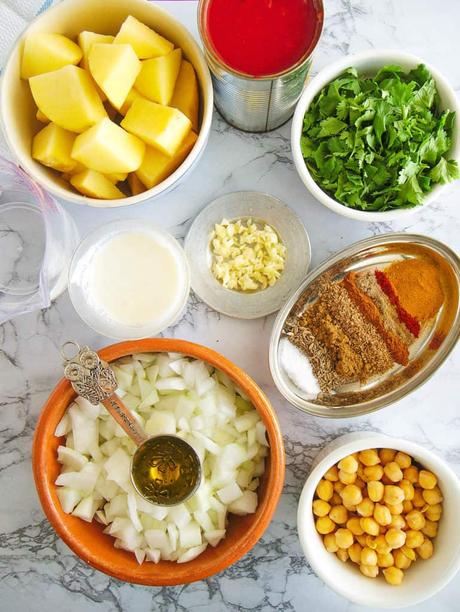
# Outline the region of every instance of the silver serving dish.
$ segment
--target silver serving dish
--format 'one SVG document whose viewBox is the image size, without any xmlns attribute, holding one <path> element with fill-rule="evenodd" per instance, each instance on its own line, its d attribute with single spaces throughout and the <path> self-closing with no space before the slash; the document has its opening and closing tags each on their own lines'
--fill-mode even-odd
<svg viewBox="0 0 460 612">
<path fill-rule="evenodd" d="M 460 277 L 460 259 L 454 252 L 442 243 L 425 236 L 400 233 L 392 233 L 377 236 L 357 242 L 325 261 L 309 275 L 280 311 L 274 324 L 270 342 L 269 357 L 271 373 L 278 389 L 288 401 L 300 409 L 313 415 L 331 418 L 343 418 L 370 413 L 399 400 L 426 382 L 446 359 L 454 347 L 460 334 L 460 310 L 459 299 Z M 337 390 L 330 394 L 322 394 L 315 399 L 307 398 L 288 378 L 279 362 L 279 343 L 286 320 L 300 297 L 308 304 L 316 299 L 319 282 L 326 274 L 329 280 L 340 280 L 350 271 L 360 271 L 377 266 L 381 267 L 398 260 L 421 255 L 429 258 L 438 265 L 446 300 L 436 316 L 425 328 L 410 350 L 410 360 L 407 366 L 396 365 L 386 373 L 363 384 L 355 383 Z"/>
</svg>

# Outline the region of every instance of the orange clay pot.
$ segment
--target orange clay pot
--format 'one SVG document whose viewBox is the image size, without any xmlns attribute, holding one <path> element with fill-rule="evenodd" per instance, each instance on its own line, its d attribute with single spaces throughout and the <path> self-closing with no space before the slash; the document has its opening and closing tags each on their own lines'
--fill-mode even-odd
<svg viewBox="0 0 460 612">
<path fill-rule="evenodd" d="M 184 564 L 162 560 L 157 564 L 150 562 L 138 564 L 133 553 L 114 548 L 114 538 L 102 533 L 103 526 L 95 521 L 89 523 L 67 514 L 62 511 L 54 483 L 60 471 L 60 465 L 57 460 L 57 449 L 64 439 L 53 436 L 55 429 L 66 409 L 76 395 L 68 380 L 62 379 L 51 394 L 42 411 L 35 432 L 32 458 L 34 478 L 39 497 L 47 518 L 63 541 L 82 559 L 91 566 L 120 580 L 151 586 L 175 585 L 188 583 L 206 578 L 221 571 L 237 561 L 255 545 L 268 526 L 275 511 L 283 487 L 285 463 L 283 442 L 276 416 L 267 397 L 247 374 L 217 352 L 203 346 L 182 340 L 157 338 L 116 343 L 99 351 L 100 357 L 109 362 L 130 354 L 142 352 L 176 352 L 203 360 L 227 374 L 248 396 L 260 415 L 266 427 L 270 450 L 266 462 L 266 468 L 258 490 L 259 503 L 255 514 L 244 516 L 230 515 L 226 537 L 214 548 L 210 546 L 196 559 Z"/>
</svg>

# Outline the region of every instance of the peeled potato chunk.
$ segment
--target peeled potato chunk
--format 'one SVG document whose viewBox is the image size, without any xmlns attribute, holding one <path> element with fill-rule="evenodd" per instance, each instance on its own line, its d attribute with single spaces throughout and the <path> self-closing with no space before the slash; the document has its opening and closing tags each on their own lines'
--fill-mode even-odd
<svg viewBox="0 0 460 612">
<path fill-rule="evenodd" d="M 49 123 L 50 121 L 38 108 L 36 114 L 36 119 L 41 122 L 44 123 Z"/>
<path fill-rule="evenodd" d="M 131 172 L 139 168 L 145 152 L 145 144 L 139 139 L 105 117 L 97 124 L 76 138 L 72 150 L 72 158 L 82 163 L 87 167 L 102 173 L 110 174 Z"/>
<path fill-rule="evenodd" d="M 127 179 L 128 173 L 112 173 L 106 175 L 109 180 L 113 183 L 122 182 Z"/>
<path fill-rule="evenodd" d="M 106 95 L 111 104 L 118 109 L 122 106 L 141 69 L 141 64 L 130 45 L 96 43 L 92 45 L 89 55 L 88 61 L 91 74 L 97 84 Z"/>
<path fill-rule="evenodd" d="M 29 34 L 25 40 L 22 57 L 21 70 L 21 78 L 26 79 L 36 75 L 56 70 L 70 64 L 75 65 L 79 63 L 82 57 L 82 52 L 78 45 L 65 36 L 59 34 L 45 33 L 38 33 L 34 34 Z"/>
<path fill-rule="evenodd" d="M 167 55 L 143 61 L 141 70 L 135 82 L 135 87 L 143 96 L 152 101 L 165 105 L 170 104 L 181 63 L 181 49 L 176 49 Z"/>
<path fill-rule="evenodd" d="M 192 128 L 198 132 L 198 117 L 199 99 L 197 78 L 192 64 L 186 60 L 182 60 L 179 72 L 177 78 L 173 95 L 169 105 L 180 110 L 189 118 L 192 123 Z"/>
<path fill-rule="evenodd" d="M 124 198 L 125 196 L 107 177 L 100 173 L 89 169 L 70 177 L 70 182 L 75 189 L 87 196 L 102 199 L 113 199 Z"/>
<path fill-rule="evenodd" d="M 78 36 L 78 43 L 81 49 L 83 56 L 81 63 L 81 66 L 85 69 L 89 69 L 88 60 L 89 54 L 91 49 L 94 44 L 111 44 L 114 40 L 115 36 L 101 34 L 89 31 L 82 31 Z"/>
<path fill-rule="evenodd" d="M 192 149 L 197 139 L 197 134 L 191 130 L 183 141 L 179 149 L 174 156 L 170 157 L 151 147 L 147 147 L 145 155 L 142 164 L 136 172 L 136 175 L 142 182 L 149 189 L 160 183 L 164 180 L 178 168 L 185 159 Z"/>
<path fill-rule="evenodd" d="M 135 172 L 128 174 L 128 182 L 131 192 L 132 195 L 137 195 L 145 191 L 146 189 L 144 185 L 138 177 Z"/>
<path fill-rule="evenodd" d="M 122 107 L 119 109 L 119 113 L 124 116 L 125 116 L 127 112 L 136 98 L 142 98 L 141 94 L 133 87 L 129 92 Z"/>
<path fill-rule="evenodd" d="M 65 129 L 75 132 L 83 132 L 106 116 L 106 112 L 89 74 L 83 69 L 73 65 L 69 65 L 54 71 L 31 77 L 29 81 L 33 97 L 40 111 L 53 122 Z"/>
<path fill-rule="evenodd" d="M 41 163 L 56 170 L 63 172 L 70 172 L 76 167 L 77 163 L 70 155 L 76 134 L 64 129 L 54 123 L 50 123 L 34 136 L 32 147 L 32 157 Z"/>
<path fill-rule="evenodd" d="M 191 129 L 191 122 L 182 112 L 177 109 L 161 105 L 142 98 L 136 98 L 132 104 L 121 124 L 123 128 L 137 136 L 146 143 L 152 146 L 168 156 L 173 156 L 178 150 L 182 142 Z"/>
<path fill-rule="evenodd" d="M 149 58 L 166 55 L 172 51 L 174 47 L 172 43 L 132 16 L 128 16 L 123 23 L 114 41 L 115 44 L 130 44 L 133 48 L 139 59 Z"/>
</svg>

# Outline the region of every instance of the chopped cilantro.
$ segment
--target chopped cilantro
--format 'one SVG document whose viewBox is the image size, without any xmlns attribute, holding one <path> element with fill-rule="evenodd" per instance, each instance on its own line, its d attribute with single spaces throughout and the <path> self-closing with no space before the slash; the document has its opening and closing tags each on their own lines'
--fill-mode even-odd
<svg viewBox="0 0 460 612">
<path fill-rule="evenodd" d="M 441 112 L 439 108 L 439 98 L 435 82 L 425 65 L 420 65 L 407 73 L 399 66 L 390 65 L 381 68 L 373 78 L 360 77 L 354 68 L 350 68 L 326 86 L 313 100 L 304 118 L 301 148 L 305 162 L 313 178 L 321 188 L 345 206 L 366 211 L 382 211 L 419 205 L 435 184 L 448 182 L 460 177 L 457 161 L 444 157 L 451 147 L 455 113 L 448 110 Z"/>
</svg>

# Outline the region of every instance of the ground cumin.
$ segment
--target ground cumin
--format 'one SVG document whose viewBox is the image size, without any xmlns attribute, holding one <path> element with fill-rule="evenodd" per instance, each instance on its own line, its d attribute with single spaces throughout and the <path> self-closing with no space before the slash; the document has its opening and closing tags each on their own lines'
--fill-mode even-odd
<svg viewBox="0 0 460 612">
<path fill-rule="evenodd" d="M 439 279 L 439 274 L 435 265 L 423 259 L 406 259 L 392 264 L 385 269 L 385 274 L 395 290 L 402 308 L 422 323 L 430 319 L 438 312 L 444 301 L 444 294 Z"/>
</svg>

